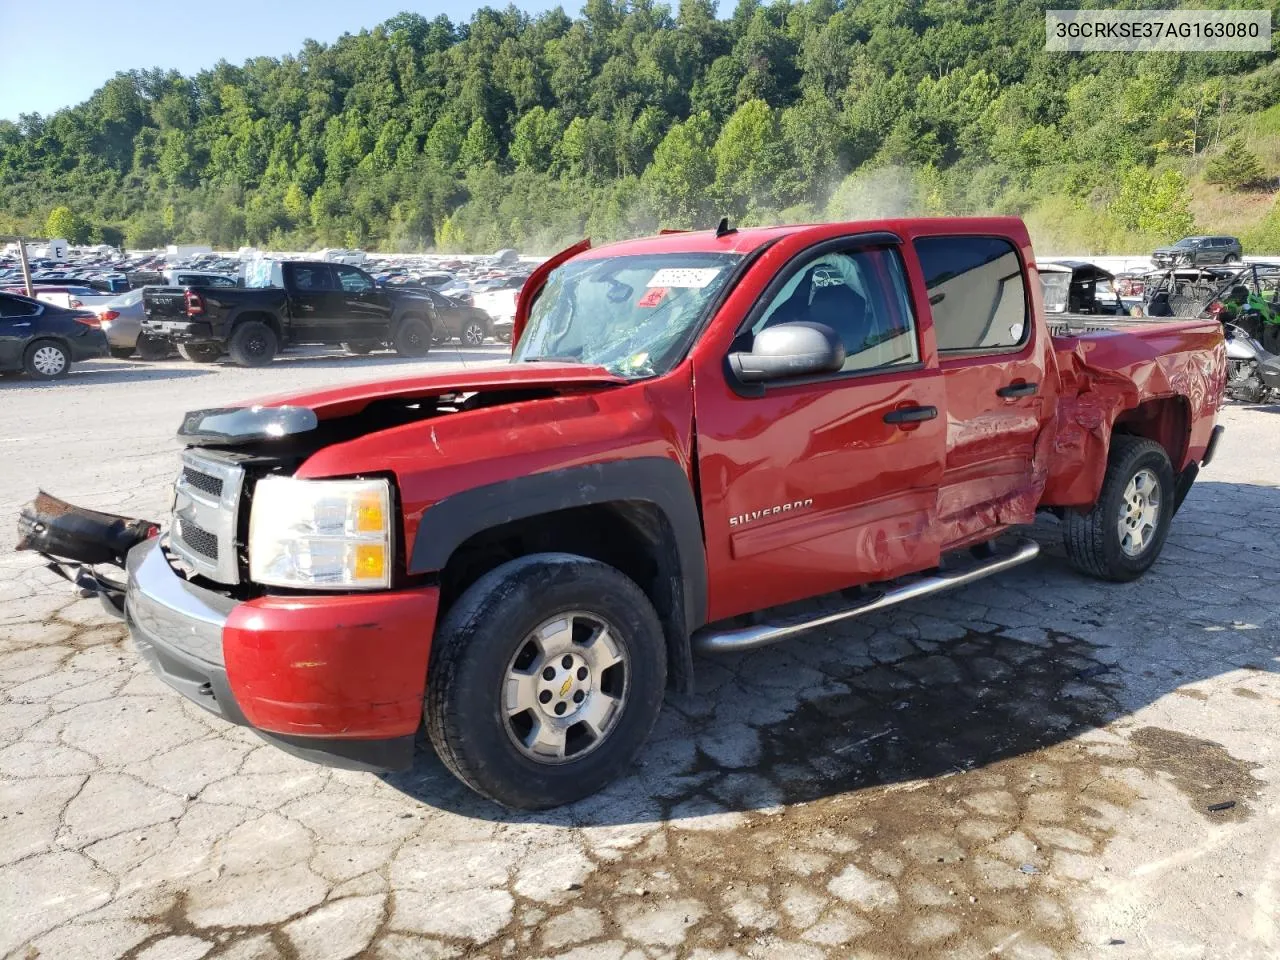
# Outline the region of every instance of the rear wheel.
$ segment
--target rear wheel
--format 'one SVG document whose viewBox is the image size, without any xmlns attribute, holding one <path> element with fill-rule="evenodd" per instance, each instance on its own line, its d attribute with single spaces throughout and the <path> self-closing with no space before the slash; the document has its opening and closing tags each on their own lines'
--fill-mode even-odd
<svg viewBox="0 0 1280 960">
<path fill-rule="evenodd" d="M 27 375 L 35 379 L 46 380 L 60 379 L 68 375 L 72 362 L 70 352 L 64 345 L 52 340 L 38 340 L 28 346 L 24 354 L 24 369 Z"/>
<path fill-rule="evenodd" d="M 424 712 L 429 736 L 443 763 L 471 788 L 500 804 L 523 809 L 542 809 L 578 800 L 603 788 L 628 768 L 658 718 L 666 683 L 665 640 L 655 611 L 640 588 L 617 569 L 579 555 L 551 553 L 525 556 L 496 568 L 475 582 L 450 609 L 436 633 Z"/>
<path fill-rule="evenodd" d="M 172 351 L 172 345 L 169 339 L 142 334 L 138 338 L 136 344 L 136 350 L 140 358 L 145 361 L 158 361 L 166 359 Z"/>
<path fill-rule="evenodd" d="M 258 367 L 267 365 L 273 360 L 278 350 L 278 339 L 271 327 L 260 321 L 250 320 L 241 323 L 236 327 L 228 344 L 228 353 L 235 364 L 245 367 Z"/>
<path fill-rule="evenodd" d="M 397 329 L 394 341 L 394 347 L 397 353 L 404 357 L 417 358 L 426 356 L 429 351 L 432 340 L 432 332 L 431 327 L 423 318 L 413 316 L 404 318 Z"/>
<path fill-rule="evenodd" d="M 1161 552 L 1175 508 L 1175 480 L 1172 466 L 1164 448 L 1150 439 L 1117 434 L 1112 439 L 1106 474 L 1096 504 L 1087 512 L 1067 511 L 1064 517 L 1064 540 L 1068 557 L 1074 566 L 1082 572 L 1105 580 L 1126 581 L 1135 579 L 1149 568 Z"/>
<path fill-rule="evenodd" d="M 481 323 L 477 321 L 471 321 L 463 328 L 462 337 L 463 342 L 469 346 L 477 346 L 482 345 L 488 334 L 485 326 Z"/>
<path fill-rule="evenodd" d="M 197 363 L 212 363 L 217 361 L 222 355 L 221 347 L 214 343 L 189 343 L 177 345 L 178 353 L 187 361 Z"/>
</svg>

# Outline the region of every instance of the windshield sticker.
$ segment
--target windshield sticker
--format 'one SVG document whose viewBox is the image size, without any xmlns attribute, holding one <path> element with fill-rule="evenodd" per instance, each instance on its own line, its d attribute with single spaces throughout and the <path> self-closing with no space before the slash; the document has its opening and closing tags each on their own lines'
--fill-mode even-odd
<svg viewBox="0 0 1280 960">
<path fill-rule="evenodd" d="M 647 291 L 637 302 L 637 307 L 644 308 L 650 308 L 658 306 L 666 297 L 669 291 L 669 287 L 651 287 Z"/>
<path fill-rule="evenodd" d="M 657 270 L 646 286 L 650 288 L 664 287 L 673 288 L 686 288 L 701 289 L 707 287 L 721 272 L 723 268 L 719 267 L 710 268 L 665 268 Z"/>
</svg>

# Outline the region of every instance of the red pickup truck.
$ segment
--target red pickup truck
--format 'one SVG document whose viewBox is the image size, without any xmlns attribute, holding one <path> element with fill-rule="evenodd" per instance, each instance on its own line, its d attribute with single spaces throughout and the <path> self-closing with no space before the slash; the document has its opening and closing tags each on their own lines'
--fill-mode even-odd
<svg viewBox="0 0 1280 960">
<path fill-rule="evenodd" d="M 473 789 L 505 805 L 541 809 L 596 792 L 628 767 L 656 720 L 667 687 L 693 690 L 695 651 L 742 650 L 984 577 L 1033 559 L 1037 543 L 1006 534 L 1048 510 L 1061 517 L 1068 557 L 1083 572 L 1112 581 L 1137 578 L 1157 559 L 1177 507 L 1214 448 L 1225 375 L 1224 339 L 1216 321 L 1140 322 L 1107 330 L 1048 332 L 1028 232 L 1016 218 L 896 220 L 670 234 L 592 249 L 584 241 L 540 266 L 520 293 L 511 365 L 347 386 L 186 415 L 172 521 L 162 537 L 152 525 L 39 501 L 22 520 L 26 546 L 84 562 L 112 558 L 128 567 L 123 585 L 82 567 L 73 574 L 122 609 L 139 648 L 164 680 L 216 713 L 322 762 L 386 769 L 408 765 L 420 725 L 447 766 Z M 801 621 L 773 615 L 771 608 L 840 590 L 842 608 Z"/>
</svg>

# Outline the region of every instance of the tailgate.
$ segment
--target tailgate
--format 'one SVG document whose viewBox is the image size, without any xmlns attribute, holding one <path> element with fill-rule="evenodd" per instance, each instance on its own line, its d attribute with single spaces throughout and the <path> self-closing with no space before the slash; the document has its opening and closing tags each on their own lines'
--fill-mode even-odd
<svg viewBox="0 0 1280 960">
<path fill-rule="evenodd" d="M 180 287 L 144 288 L 143 299 L 146 317 L 155 320 L 166 320 L 187 319 L 186 308 L 186 288 Z"/>
</svg>

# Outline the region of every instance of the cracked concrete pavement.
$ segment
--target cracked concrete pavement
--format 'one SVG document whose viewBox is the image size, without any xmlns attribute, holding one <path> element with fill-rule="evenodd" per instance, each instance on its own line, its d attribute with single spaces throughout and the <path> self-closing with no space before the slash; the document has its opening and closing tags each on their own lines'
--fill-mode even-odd
<svg viewBox="0 0 1280 960">
<path fill-rule="evenodd" d="M 1228 407 L 1222 448 L 1176 519 L 1163 557 L 1144 579 L 1128 586 L 1089 582 L 1066 567 L 1052 521 L 1036 528 L 1047 554 L 1032 565 L 955 593 L 745 655 L 698 661 L 698 694 L 671 698 L 632 774 L 599 796 L 550 814 L 510 814 L 469 795 L 424 748 L 412 772 L 384 778 L 311 766 L 207 714 L 152 678 L 119 625 L 12 547 L 15 511 L 39 488 L 99 509 L 163 518 L 177 461 L 173 432 L 184 410 L 287 389 L 502 358 L 501 348 L 434 352 L 428 360 L 294 358 L 262 371 L 105 361 L 82 365 L 66 384 L 0 383 L 7 413 L 0 439 L 0 654 L 0 954 L 23 958 L 494 957 L 624 958 L 1179 957 L 1265 958 L 1280 955 L 1280 409 Z"/>
</svg>

